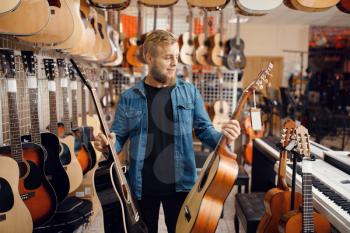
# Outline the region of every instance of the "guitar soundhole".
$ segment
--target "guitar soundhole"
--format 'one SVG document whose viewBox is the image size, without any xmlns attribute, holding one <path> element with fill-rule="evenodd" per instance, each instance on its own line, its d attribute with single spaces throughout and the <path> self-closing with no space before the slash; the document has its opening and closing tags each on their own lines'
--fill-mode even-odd
<svg viewBox="0 0 350 233">
<path fill-rule="evenodd" d="M 28 169 L 27 164 L 23 162 L 19 162 L 18 164 L 20 173 L 20 178 L 22 178 L 27 175 Z"/>
<path fill-rule="evenodd" d="M 60 0 L 48 0 L 49 6 L 54 6 L 58 8 L 61 8 L 61 5 Z"/>
<path fill-rule="evenodd" d="M 198 191 L 199 193 L 203 188 L 206 183 L 208 176 L 208 172 L 206 172 L 203 176 L 200 183 L 199 182 Z"/>
<path fill-rule="evenodd" d="M 3 200 L 1 201 L 0 202 L 0 212 L 6 212 L 12 209 L 12 208 L 14 204 L 14 198 L 10 184 L 4 178 L 0 177 L 0 200 Z M 0 215 L 0 221 L 6 219 L 6 215 Z"/>
</svg>

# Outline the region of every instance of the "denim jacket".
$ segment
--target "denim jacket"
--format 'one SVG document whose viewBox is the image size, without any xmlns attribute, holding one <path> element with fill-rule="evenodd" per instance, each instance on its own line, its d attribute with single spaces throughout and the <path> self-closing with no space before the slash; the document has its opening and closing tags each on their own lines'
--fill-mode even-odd
<svg viewBox="0 0 350 233">
<path fill-rule="evenodd" d="M 192 129 L 194 129 L 196 136 L 205 144 L 213 148 L 217 145 L 221 135 L 222 134 L 215 130 L 204 107 L 204 103 L 198 90 L 191 84 L 177 78 L 176 85 L 172 91 L 171 96 L 173 111 L 174 126 L 175 168 L 175 184 L 176 192 L 181 192 L 190 191 L 197 179 L 195 159 L 193 148 L 192 133 Z M 147 140 L 148 124 L 148 114 L 144 83 L 145 82 L 141 81 L 131 88 L 127 90 L 120 95 L 119 102 L 112 127 L 112 132 L 116 133 L 116 151 L 119 153 L 127 139 L 130 139 L 129 149 L 130 157 L 130 165 L 128 173 L 128 178 L 129 184 L 137 199 L 141 199 L 142 189 L 142 172 Z"/>
</svg>

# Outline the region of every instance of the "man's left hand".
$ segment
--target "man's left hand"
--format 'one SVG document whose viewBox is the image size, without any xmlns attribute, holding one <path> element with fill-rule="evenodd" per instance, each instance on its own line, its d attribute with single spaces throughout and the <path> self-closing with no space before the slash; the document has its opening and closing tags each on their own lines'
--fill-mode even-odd
<svg viewBox="0 0 350 233">
<path fill-rule="evenodd" d="M 231 144 L 234 140 L 236 140 L 241 133 L 240 123 L 236 120 L 231 120 L 226 123 L 222 125 L 222 132 L 224 135 L 227 141 L 227 144 Z"/>
</svg>

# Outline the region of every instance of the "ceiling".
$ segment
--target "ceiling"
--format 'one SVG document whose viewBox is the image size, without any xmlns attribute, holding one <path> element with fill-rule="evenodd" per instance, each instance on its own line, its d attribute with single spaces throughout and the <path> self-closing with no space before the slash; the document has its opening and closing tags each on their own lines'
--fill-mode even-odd
<svg viewBox="0 0 350 233">
<path fill-rule="evenodd" d="M 293 10 L 287 7 L 282 3 L 280 6 L 273 10 L 268 14 L 264 16 L 251 16 L 247 18 L 249 18 L 248 23 L 269 24 L 293 24 L 327 26 L 341 26 L 350 27 L 350 14 L 344 13 L 337 9 L 337 7 L 332 7 L 331 9 L 321 12 L 305 12 Z M 177 19 L 185 17 L 188 13 L 186 0 L 179 0 L 174 9 L 175 22 L 175 26 Z M 131 3 L 129 7 L 122 12 L 133 15 L 137 15 L 136 0 L 131 0 Z M 233 5 L 231 1 L 224 10 L 225 18 L 228 19 L 234 15 Z M 169 13 L 168 9 L 162 9 L 158 11 L 158 18 L 164 18 L 168 17 Z M 147 13 L 147 15 L 153 13 L 152 9 L 144 9 Z"/>
</svg>

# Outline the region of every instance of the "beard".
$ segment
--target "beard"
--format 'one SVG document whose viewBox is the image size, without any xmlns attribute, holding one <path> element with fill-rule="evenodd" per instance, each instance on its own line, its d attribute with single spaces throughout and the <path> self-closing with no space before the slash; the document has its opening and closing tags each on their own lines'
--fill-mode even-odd
<svg viewBox="0 0 350 233">
<path fill-rule="evenodd" d="M 156 66 L 152 66 L 150 70 L 150 73 L 154 80 L 155 80 L 163 84 L 166 84 L 173 83 L 175 79 L 175 75 L 173 76 L 162 73 Z"/>
</svg>

